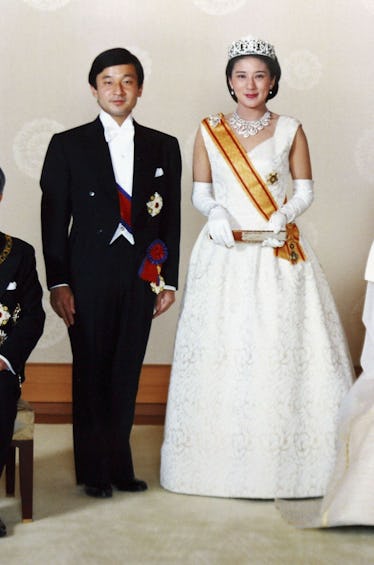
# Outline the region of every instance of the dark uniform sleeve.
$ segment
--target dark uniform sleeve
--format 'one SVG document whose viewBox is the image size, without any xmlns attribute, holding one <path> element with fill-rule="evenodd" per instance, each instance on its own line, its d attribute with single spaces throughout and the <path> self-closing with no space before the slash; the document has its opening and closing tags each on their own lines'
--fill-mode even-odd
<svg viewBox="0 0 374 565">
<path fill-rule="evenodd" d="M 35 255 L 33 248 L 27 244 L 23 244 L 23 255 L 19 270 L 17 281 L 17 298 L 20 307 L 20 311 L 18 319 L 12 323 L 12 328 L 9 332 L 0 349 L 0 353 L 10 362 L 15 372 L 23 377 L 23 370 L 27 359 L 37 343 L 43 331 L 45 318 L 45 314 L 42 305 L 42 289 L 38 279 L 36 268 Z"/>
</svg>

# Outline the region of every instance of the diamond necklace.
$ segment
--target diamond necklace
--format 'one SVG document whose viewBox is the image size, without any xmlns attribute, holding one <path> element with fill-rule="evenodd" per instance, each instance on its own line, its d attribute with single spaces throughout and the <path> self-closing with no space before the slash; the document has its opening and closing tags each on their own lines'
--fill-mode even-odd
<svg viewBox="0 0 374 565">
<path fill-rule="evenodd" d="M 254 136 L 265 127 L 269 125 L 271 117 L 271 111 L 266 111 L 264 115 L 260 119 L 251 121 L 240 118 L 238 114 L 234 112 L 229 120 L 229 125 L 240 135 L 246 138 L 250 136 Z"/>
</svg>

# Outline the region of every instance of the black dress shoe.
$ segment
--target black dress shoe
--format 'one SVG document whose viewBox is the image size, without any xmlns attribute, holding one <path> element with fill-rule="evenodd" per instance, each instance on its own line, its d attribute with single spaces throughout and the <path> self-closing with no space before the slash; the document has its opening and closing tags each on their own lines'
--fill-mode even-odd
<svg viewBox="0 0 374 565">
<path fill-rule="evenodd" d="M 141 492 L 147 490 L 148 487 L 146 482 L 145 481 L 134 478 L 129 480 L 123 481 L 119 481 L 113 485 L 120 491 L 135 492 Z"/>
<path fill-rule="evenodd" d="M 0 537 L 2 537 L 6 536 L 7 532 L 6 527 L 4 523 L 1 519 L 0 517 Z"/>
<path fill-rule="evenodd" d="M 85 485 L 84 490 L 87 495 L 92 497 L 99 498 L 108 498 L 112 497 L 112 487 L 109 485 L 99 486 Z"/>
</svg>

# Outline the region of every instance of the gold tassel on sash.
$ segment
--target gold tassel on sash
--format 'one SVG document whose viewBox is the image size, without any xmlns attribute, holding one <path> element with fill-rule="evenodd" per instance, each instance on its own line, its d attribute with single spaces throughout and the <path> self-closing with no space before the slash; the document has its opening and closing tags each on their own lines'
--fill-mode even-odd
<svg viewBox="0 0 374 565">
<path fill-rule="evenodd" d="M 295 265 L 299 261 L 306 261 L 306 256 L 299 242 L 299 231 L 297 226 L 294 222 L 286 225 L 287 234 L 287 238 L 285 243 L 282 247 L 274 249 L 274 252 L 277 257 L 288 260 Z"/>
</svg>

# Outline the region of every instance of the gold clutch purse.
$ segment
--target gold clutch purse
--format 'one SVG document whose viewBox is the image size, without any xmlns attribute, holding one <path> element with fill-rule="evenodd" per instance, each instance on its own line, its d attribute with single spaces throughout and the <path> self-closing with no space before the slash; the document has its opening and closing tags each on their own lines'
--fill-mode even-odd
<svg viewBox="0 0 374 565">
<path fill-rule="evenodd" d="M 276 239 L 280 241 L 285 242 L 287 238 L 287 233 L 285 229 L 276 234 L 272 231 L 266 230 L 233 230 L 234 241 L 251 242 L 255 243 L 262 242 L 269 238 Z"/>
</svg>

